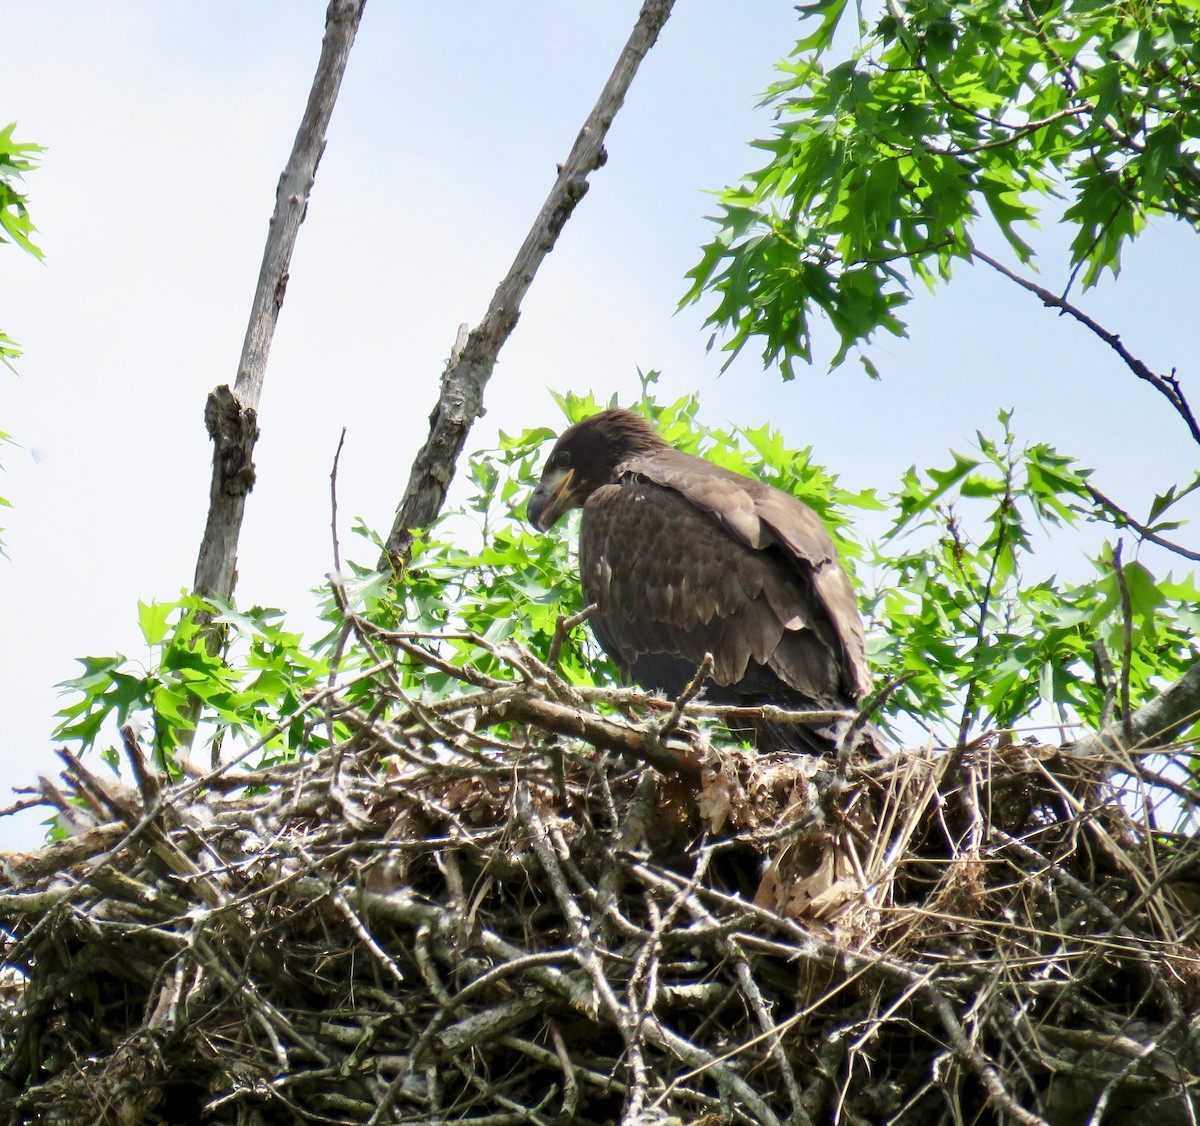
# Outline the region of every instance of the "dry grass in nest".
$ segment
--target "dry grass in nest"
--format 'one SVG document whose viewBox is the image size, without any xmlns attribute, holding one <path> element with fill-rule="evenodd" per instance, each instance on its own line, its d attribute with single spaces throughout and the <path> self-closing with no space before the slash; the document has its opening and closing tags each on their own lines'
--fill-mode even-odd
<svg viewBox="0 0 1200 1126">
<path fill-rule="evenodd" d="M 331 687 L 313 711 L 342 719 L 355 733 L 344 746 L 265 771 L 227 767 L 171 786 L 149 770 L 131 735 L 126 740 L 137 787 L 115 787 L 70 758 L 61 785 L 43 784 L 42 798 L 75 824 L 75 834 L 36 853 L 5 855 L 0 903 L 7 965 L 0 986 L 1 1112 L 8 1123 L 655 1123 L 1121 1123 L 1153 1114 L 1159 1126 L 1194 1122 L 1200 968 L 1194 935 L 1200 868 L 1192 835 L 1155 831 L 1147 820 L 1143 760 L 1101 763 L 1047 748 L 1003 746 L 833 759 L 760 755 L 708 743 L 695 704 L 667 711 L 632 692 L 578 692 L 524 653 L 504 651 L 511 680 L 461 671 L 462 691 L 434 703 L 383 691 L 368 715 Z M 392 652 L 446 671 L 434 639 L 392 635 Z"/>
</svg>

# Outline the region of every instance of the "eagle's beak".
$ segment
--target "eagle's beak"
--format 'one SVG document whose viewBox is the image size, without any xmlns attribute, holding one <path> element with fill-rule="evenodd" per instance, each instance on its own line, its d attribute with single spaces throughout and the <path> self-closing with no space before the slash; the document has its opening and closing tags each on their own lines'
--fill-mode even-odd
<svg viewBox="0 0 1200 1126">
<path fill-rule="evenodd" d="M 555 469 L 546 471 L 529 500 L 527 511 L 529 521 L 540 531 L 544 532 L 554 525 L 567 509 L 571 507 L 571 487 L 574 477 L 574 469 Z"/>
</svg>

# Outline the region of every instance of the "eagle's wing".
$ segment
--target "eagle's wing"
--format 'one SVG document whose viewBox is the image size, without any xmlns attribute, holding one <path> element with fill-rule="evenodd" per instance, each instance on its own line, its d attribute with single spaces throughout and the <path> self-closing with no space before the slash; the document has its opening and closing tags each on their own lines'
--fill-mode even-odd
<svg viewBox="0 0 1200 1126">
<path fill-rule="evenodd" d="M 865 637 L 856 595 L 848 577 L 837 558 L 829 533 L 813 510 L 797 499 L 777 489 L 757 483 L 762 491 L 755 498 L 756 515 L 777 539 L 782 550 L 790 556 L 797 570 L 808 575 L 817 600 L 832 625 L 839 653 L 844 686 L 850 698 L 857 701 L 869 692 L 871 678 L 865 655 Z"/>
<path fill-rule="evenodd" d="M 581 575 L 587 599 L 600 607 L 592 624 L 601 643 L 627 670 L 646 665 L 645 654 L 665 654 L 694 670 L 707 651 L 713 653 L 715 682 L 767 697 L 787 688 L 820 705 L 858 697 L 865 686 L 865 664 L 855 666 L 853 654 L 862 662 L 862 634 L 851 588 L 836 559 L 831 541 L 816 515 L 794 498 L 689 455 L 666 450 L 629 459 L 619 470 L 620 483 L 601 487 L 586 502 L 580 542 Z M 678 680 L 652 686 L 678 688 Z"/>
</svg>

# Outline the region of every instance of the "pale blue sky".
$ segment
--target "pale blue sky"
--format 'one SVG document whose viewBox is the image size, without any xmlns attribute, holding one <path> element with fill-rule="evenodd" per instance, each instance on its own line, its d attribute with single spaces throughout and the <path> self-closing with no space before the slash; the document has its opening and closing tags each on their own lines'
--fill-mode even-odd
<svg viewBox="0 0 1200 1126">
<path fill-rule="evenodd" d="M 309 88 L 323 26 L 324 0 L 74 3 L 46 0 L 6 11 L 0 118 L 50 149 L 27 185 L 48 261 L 44 267 L 0 247 L 0 325 L 26 347 L 20 381 L 0 374 L 0 424 L 25 446 L 4 454 L 10 562 L 0 562 L 0 699 L 6 719 L 0 739 L 0 794 L 54 768 L 49 741 L 58 681 L 74 674 L 73 656 L 118 651 L 140 656 L 135 600 L 173 597 L 190 582 L 207 501 L 210 449 L 201 418 L 208 390 L 233 379 L 274 192 Z M 748 353 L 718 380 L 721 355 L 706 353 L 701 309 L 673 312 L 708 229 L 706 196 L 759 161 L 744 142 L 769 130 L 770 115 L 753 107 L 798 28 L 791 3 L 681 0 L 609 135 L 609 158 L 536 281 L 498 367 L 472 445 L 490 444 L 497 430 L 560 422 L 547 388 L 635 396 L 637 367 L 662 369 L 664 396 L 699 387 L 713 422 L 775 423 L 855 488 L 891 485 L 907 464 L 935 464 L 1010 406 L 1022 436 L 1046 440 L 1098 467 L 1097 485 L 1137 510 L 1168 482 L 1191 476 L 1198 452 L 1170 411 L 1095 341 L 986 269 L 961 268 L 954 287 L 910 306 L 911 341 L 881 340 L 871 353 L 884 378 L 873 384 L 856 365 L 783 383 Z M 353 54 L 295 259 L 263 396 L 257 475 L 241 544 L 239 599 L 293 608 L 303 625 L 329 559 L 328 471 L 342 425 L 349 429 L 339 485 L 342 513 L 386 530 L 425 425 L 458 323 L 476 321 L 527 229 L 633 23 L 639 3 L 467 2 L 437 5 L 371 0 Z M 1081 300 L 1153 367 L 1195 377 L 1200 240 L 1165 223 L 1128 254 L 1123 279 Z M 36 840 L 35 820 L 0 820 L 0 848 Z M 1045 284 L 1061 288 L 1065 268 L 1050 256 L 1043 264 Z M 1056 567 L 1079 563 L 1081 546 L 1057 545 Z"/>
</svg>

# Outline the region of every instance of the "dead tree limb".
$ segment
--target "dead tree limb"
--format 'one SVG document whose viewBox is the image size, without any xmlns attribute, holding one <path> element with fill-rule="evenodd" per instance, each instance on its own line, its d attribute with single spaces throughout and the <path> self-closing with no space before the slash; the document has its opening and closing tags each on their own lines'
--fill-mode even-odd
<svg viewBox="0 0 1200 1126">
<path fill-rule="evenodd" d="M 483 393 L 501 349 L 517 322 L 521 302 L 542 262 L 555 245 L 560 232 L 589 187 L 587 177 L 608 159 L 602 143 L 635 75 L 670 14 L 674 0 L 645 0 L 636 24 L 614 68 L 580 133 L 533 225 L 507 273 L 496 290 L 483 320 L 471 331 L 464 346 L 450 361 L 442 376 L 440 396 L 430 416 L 430 434 L 414 461 L 410 477 L 379 563 L 379 569 L 401 573 L 411 557 L 414 530 L 428 526 L 440 512 L 471 425 L 482 412 Z"/>
<path fill-rule="evenodd" d="M 258 435 L 257 414 L 273 334 L 284 299 L 291 256 L 306 209 L 336 98 L 366 0 L 330 0 L 326 14 L 326 29 L 317 70 L 292 151 L 278 184 L 276 199 L 234 387 L 220 385 L 209 395 L 204 416 L 214 447 L 209 515 L 197 559 L 194 586 L 196 593 L 230 598 L 236 581 L 236 552 L 246 497 L 254 485 L 253 450 Z"/>
</svg>

